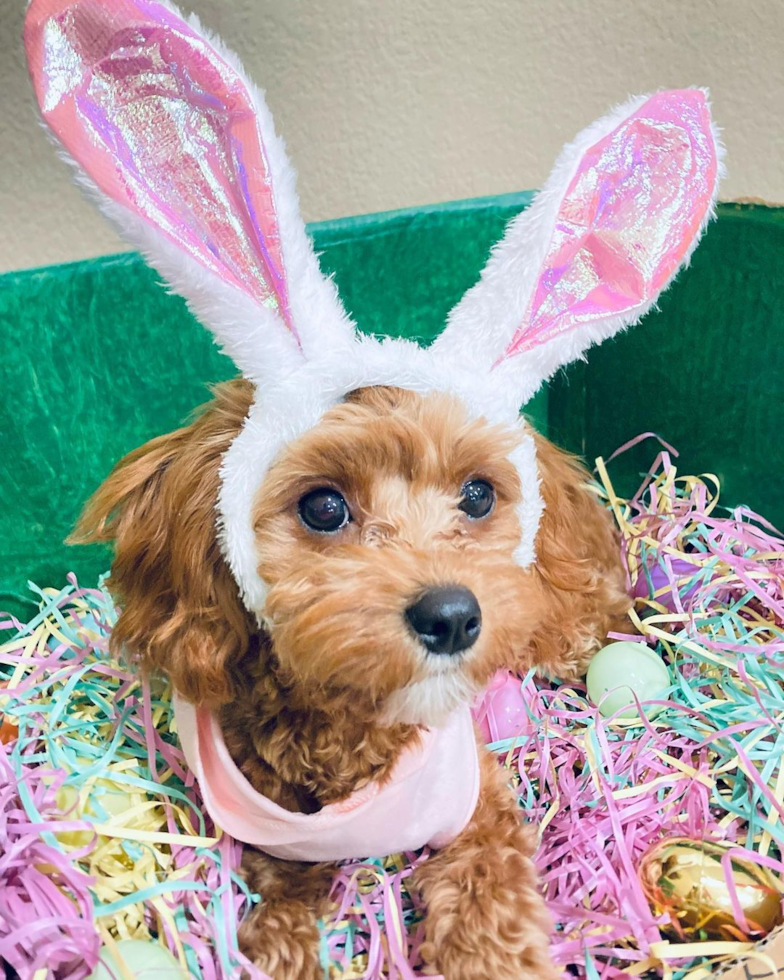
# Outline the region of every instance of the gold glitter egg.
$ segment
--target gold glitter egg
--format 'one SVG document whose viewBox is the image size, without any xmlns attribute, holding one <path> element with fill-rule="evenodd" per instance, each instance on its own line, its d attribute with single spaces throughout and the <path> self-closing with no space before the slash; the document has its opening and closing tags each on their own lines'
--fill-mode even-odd
<svg viewBox="0 0 784 980">
<path fill-rule="evenodd" d="M 746 921 L 745 927 L 737 922 L 733 913 L 732 892 L 726 880 L 722 858 L 732 845 L 681 837 L 673 837 L 657 842 L 643 855 L 638 872 L 643 889 L 655 915 L 669 913 L 670 923 L 662 926 L 662 930 L 677 939 L 690 941 L 707 940 L 745 941 L 756 940 L 765 935 L 784 920 L 779 882 L 771 872 L 749 860 L 734 857 L 731 861 L 731 871 L 735 894 Z"/>
</svg>

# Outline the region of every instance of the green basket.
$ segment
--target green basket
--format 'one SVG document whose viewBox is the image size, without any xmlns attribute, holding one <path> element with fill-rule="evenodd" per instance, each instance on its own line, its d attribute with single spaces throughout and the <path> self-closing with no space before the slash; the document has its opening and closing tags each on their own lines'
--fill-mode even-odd
<svg viewBox="0 0 784 980">
<path fill-rule="evenodd" d="M 23 616 L 31 611 L 27 580 L 57 586 L 71 570 L 87 585 L 108 568 L 110 556 L 103 547 L 69 547 L 63 543 L 84 501 L 123 454 L 151 437 L 176 427 L 207 397 L 206 386 L 236 373 L 178 298 L 170 296 L 139 256 L 130 254 L 0 276 L 0 330 L 3 350 L 1 428 L 0 607 Z M 775 523 L 784 524 L 784 495 L 778 483 L 784 457 L 784 208 L 724 204 L 686 270 L 641 325 L 589 352 L 588 360 L 560 373 L 525 409 L 539 428 L 559 444 L 592 460 L 645 431 L 655 432 L 682 451 L 689 472 L 712 471 L 721 479 L 725 504 L 747 504 Z M 334 273 L 345 303 L 363 331 L 415 338 L 427 344 L 439 331 L 450 308 L 473 282 L 508 219 L 531 201 L 529 192 L 321 223 L 310 226 L 325 271 Z M 641 445 L 624 454 L 612 469 L 620 491 L 633 490 L 655 454 L 651 445 Z"/>
</svg>

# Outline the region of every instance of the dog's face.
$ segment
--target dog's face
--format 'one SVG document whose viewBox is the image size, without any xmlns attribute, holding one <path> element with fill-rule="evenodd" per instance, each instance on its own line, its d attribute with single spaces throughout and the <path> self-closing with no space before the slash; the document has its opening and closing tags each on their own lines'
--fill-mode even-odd
<svg viewBox="0 0 784 980">
<path fill-rule="evenodd" d="M 517 437 L 481 421 L 469 421 L 459 401 L 444 395 L 421 396 L 398 389 L 375 388 L 358 391 L 291 446 L 270 471 L 255 500 L 254 517 L 260 573 L 270 587 L 264 617 L 279 663 L 293 681 L 328 698 L 330 691 L 348 691 L 373 704 L 383 721 L 433 724 L 481 688 L 514 647 L 523 643 L 531 621 L 531 603 L 525 600 L 531 577 L 512 560 L 520 534 L 516 510 L 520 497 L 519 478 L 508 457 Z"/>
</svg>

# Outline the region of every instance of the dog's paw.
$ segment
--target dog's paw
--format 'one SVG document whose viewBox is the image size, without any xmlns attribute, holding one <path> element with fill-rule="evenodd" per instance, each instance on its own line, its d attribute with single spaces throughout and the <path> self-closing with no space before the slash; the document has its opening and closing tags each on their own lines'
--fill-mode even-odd
<svg viewBox="0 0 784 980">
<path fill-rule="evenodd" d="M 430 970 L 443 976 L 443 980 L 563 980 L 563 973 L 552 964 L 546 943 L 534 945 L 525 949 L 505 949 L 494 944 L 488 948 L 479 943 L 472 950 L 464 935 L 455 937 L 453 941 L 447 936 L 440 943 Z"/>
<path fill-rule="evenodd" d="M 442 956 L 440 966 L 431 968 L 433 973 L 439 974 L 445 980 L 563 980 L 563 973 L 552 965 L 548 957 L 528 956 L 518 956 L 512 955 L 502 960 L 492 957 L 490 962 L 482 955 L 472 957 L 461 954 L 455 957 L 447 957 L 445 962 Z"/>
<path fill-rule="evenodd" d="M 262 903 L 245 921 L 239 929 L 238 938 L 241 952 L 258 968 L 274 980 L 322 980 L 323 974 L 319 957 L 319 936 L 317 924 L 312 912 L 302 903 L 294 901 L 282 901 L 272 904 Z"/>
</svg>

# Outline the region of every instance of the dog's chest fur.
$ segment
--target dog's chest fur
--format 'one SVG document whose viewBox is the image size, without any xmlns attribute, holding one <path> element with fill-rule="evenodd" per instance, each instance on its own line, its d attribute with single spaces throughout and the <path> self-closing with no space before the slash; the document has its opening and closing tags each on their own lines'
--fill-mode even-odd
<svg viewBox="0 0 784 980">
<path fill-rule="evenodd" d="M 307 700 L 307 695 L 288 687 L 282 679 L 273 653 L 264 639 L 257 637 L 233 673 L 237 698 L 220 710 L 220 721 L 226 744 L 233 759 L 255 790 L 291 812 L 314 813 L 326 805 L 343 800 L 372 781 L 385 782 L 404 748 L 415 746 L 420 739 L 417 726 L 401 724 L 385 727 L 380 726 L 356 704 L 356 697 L 349 691 L 342 697 L 336 692 L 329 711 L 315 709 Z"/>
</svg>

